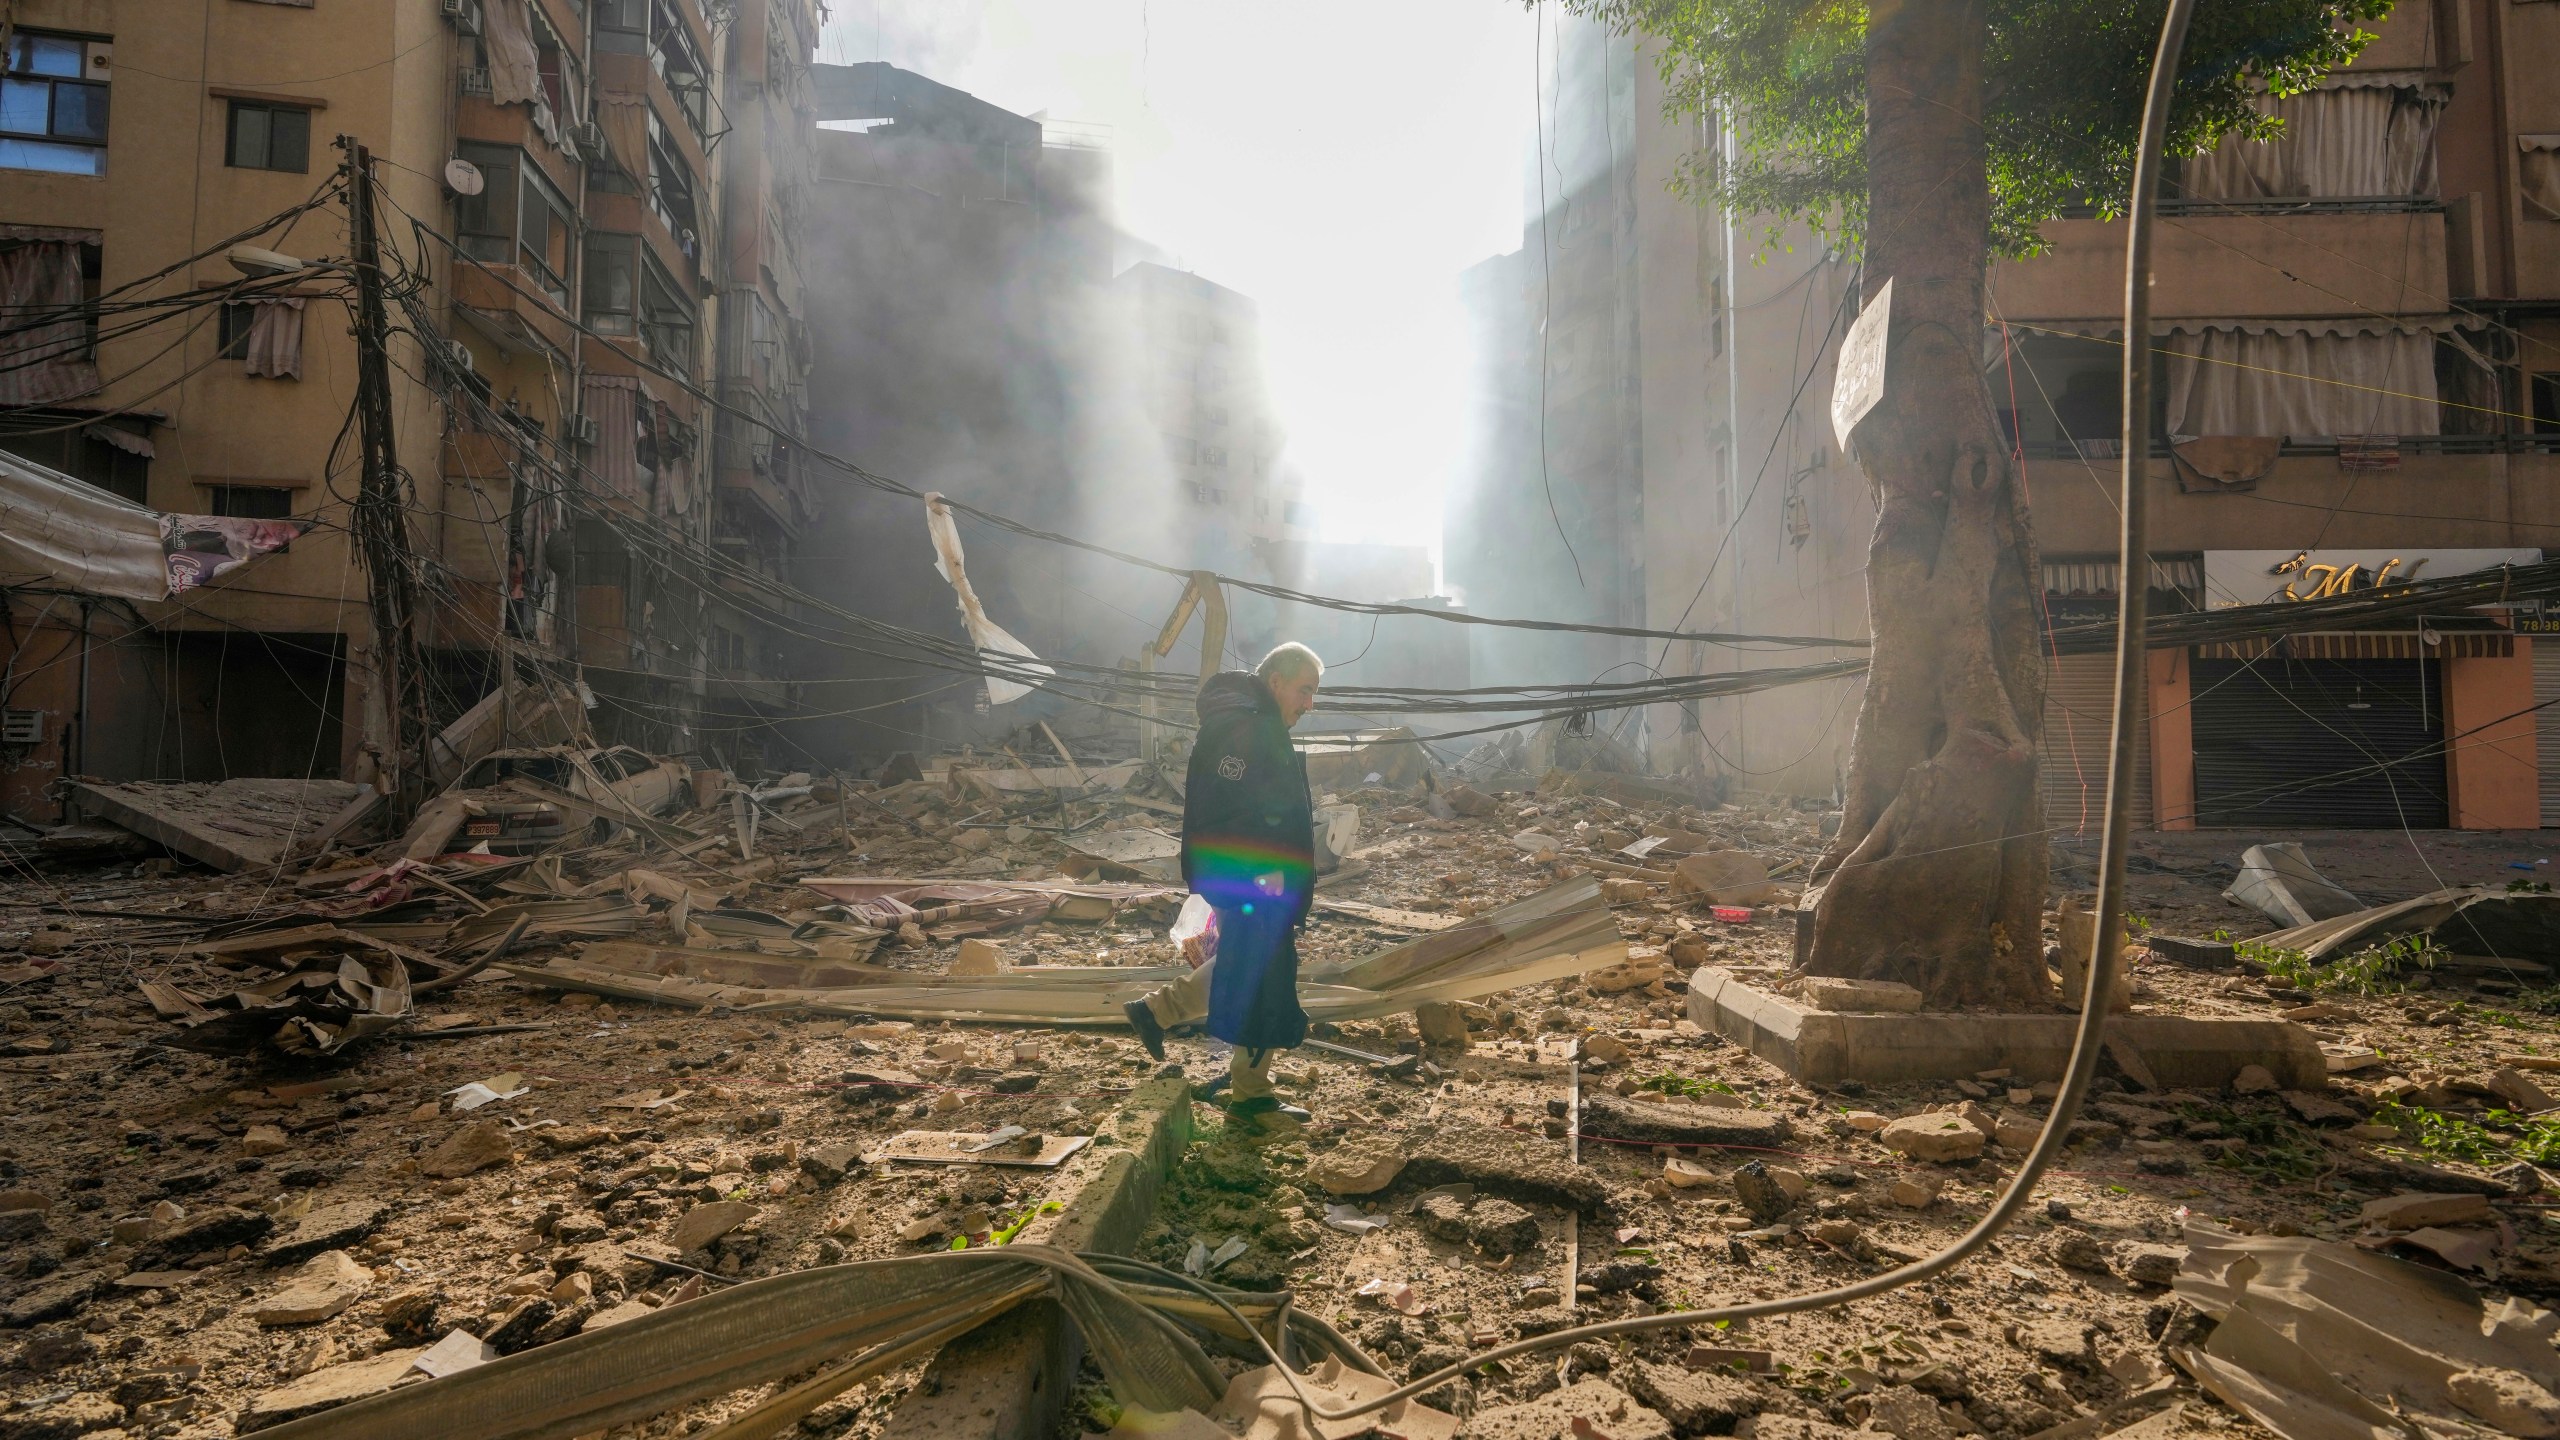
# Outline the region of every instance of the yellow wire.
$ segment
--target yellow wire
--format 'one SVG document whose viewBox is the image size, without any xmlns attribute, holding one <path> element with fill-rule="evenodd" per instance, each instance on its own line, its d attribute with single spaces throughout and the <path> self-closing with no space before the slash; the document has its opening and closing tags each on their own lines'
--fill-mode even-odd
<svg viewBox="0 0 2560 1440">
<path fill-rule="evenodd" d="M 2532 417 L 2489 407 L 2474 406 L 2443 399 L 2282 370 L 2197 354 L 2193 355 L 2153 345 L 2150 352 L 2239 369 L 2386 396 L 2446 406 L 2531 423 Z M 2125 342 L 2118 337 L 2089 335 L 2076 331 L 2012 320 L 2006 323 L 2012 328 L 2121 346 Z"/>
</svg>

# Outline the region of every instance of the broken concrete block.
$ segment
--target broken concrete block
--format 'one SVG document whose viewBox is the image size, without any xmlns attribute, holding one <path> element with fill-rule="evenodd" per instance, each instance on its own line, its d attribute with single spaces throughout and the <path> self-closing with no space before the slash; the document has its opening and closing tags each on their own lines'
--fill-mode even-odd
<svg viewBox="0 0 2560 1440">
<path fill-rule="evenodd" d="M 1379 1135 L 1350 1137 L 1332 1150 L 1310 1160 L 1307 1172 L 1309 1179 L 1334 1196 L 1370 1195 L 1389 1186 L 1403 1170 L 1407 1158 L 1395 1138 Z"/>
<path fill-rule="evenodd" d="M 1899 1440 L 1954 1440 L 1957 1432 L 1949 1422 L 1938 1401 L 1906 1384 L 1879 1390 L 1869 1397 L 1869 1425 L 1873 1429 L 1893 1435 Z"/>
<path fill-rule="evenodd" d="M 389 1216 L 391 1207 L 376 1201 L 361 1200 L 316 1207 L 304 1214 L 260 1253 L 270 1266 L 302 1262 L 324 1251 L 341 1249 L 371 1236 Z"/>
<path fill-rule="evenodd" d="M 2094 1274 L 2108 1273 L 2110 1269 L 2108 1257 L 2103 1246 L 2090 1235 L 2079 1231 L 2063 1231 L 2053 1238 L 2048 1252 L 2056 1263 L 2065 1269 Z"/>
<path fill-rule="evenodd" d="M 1619 1098 L 1602 1094 L 1585 1094 L 1589 1131 L 1619 1140 L 1654 1144 L 1769 1147 L 1792 1137 L 1792 1125 L 1785 1116 L 1776 1112 L 1714 1105 L 1671 1106 Z"/>
<path fill-rule="evenodd" d="M 2527 1440 L 2547 1440 L 2560 1434 L 2560 1400 L 2541 1384 L 2521 1372 L 2500 1368 L 2486 1368 L 2457 1372 L 2446 1379 L 2447 1394 L 2456 1406 L 2505 1434 Z"/>
<path fill-rule="evenodd" d="M 1811 977 L 1802 982 L 1801 991 L 1803 998 L 1816 1009 L 1840 1013 L 1913 1013 L 1922 1009 L 1924 997 L 1916 988 L 1896 982 L 1846 979 L 1827 977 Z"/>
<path fill-rule="evenodd" d="M 1739 1167 L 1731 1178 L 1736 1197 L 1753 1218 L 1763 1224 L 1772 1223 L 1793 1207 L 1794 1202 L 1771 1176 L 1767 1166 L 1759 1160 L 1752 1160 Z"/>
<path fill-rule="evenodd" d="M 245 1434 L 385 1391 L 410 1372 L 425 1347 L 389 1350 L 374 1356 L 317 1370 L 283 1387 L 263 1393 L 252 1400 L 238 1422 L 237 1432 Z"/>
<path fill-rule="evenodd" d="M 742 1201 L 718 1200 L 697 1204 L 680 1216 L 670 1233 L 668 1242 L 679 1254 L 701 1249 L 754 1219 L 760 1214 L 756 1206 Z"/>
<path fill-rule="evenodd" d="M 981 939 L 972 938 L 962 940 L 948 973 L 955 976 L 974 976 L 983 977 L 1000 975 L 1004 969 L 1001 948 L 992 942 Z"/>
<path fill-rule="evenodd" d="M 1596 993 L 1613 994 L 1643 987 L 1665 978 L 1667 971 L 1660 951 L 1645 947 L 1632 947 L 1624 961 L 1591 972 L 1584 976 L 1583 983 Z"/>
<path fill-rule="evenodd" d="M 1622 1379 L 1636 1398 L 1662 1414 L 1680 1435 L 1702 1435 L 1729 1432 L 1738 1421 L 1756 1413 L 1764 1402 L 1763 1390 L 1748 1379 L 1716 1371 L 1698 1371 L 1638 1359 L 1612 1368 L 1612 1377 Z"/>
<path fill-rule="evenodd" d="M 2474 1193 L 2434 1194 L 2401 1193 L 2365 1203 L 2358 1220 L 2363 1227 L 2406 1231 L 2435 1226 L 2456 1225 L 2486 1221 L 2491 1217 L 2488 1196 Z"/>
<path fill-rule="evenodd" d="M 1888 1189 L 1888 1198 L 1896 1205 L 1906 1209 L 1923 1210 L 1933 1204 L 1943 1191 L 1944 1183 L 1942 1178 L 1934 1176 L 1907 1176 L 1895 1180 Z"/>
<path fill-rule="evenodd" d="M 2507 1067 L 2493 1072 L 2487 1083 L 2507 1104 L 2507 1108 L 2521 1113 L 2532 1114 L 2560 1106 L 2560 1100 L 2556 1100 L 2538 1084 L 2518 1069 Z"/>
<path fill-rule="evenodd" d="M 1418 1005 L 1414 1012 L 1418 1032 L 1425 1045 L 1463 1048 L 1471 1042 L 1462 1007 L 1455 1002 L 1433 1001 Z"/>
<path fill-rule="evenodd" d="M 1714 1185 L 1718 1181 L 1713 1171 L 1692 1161 L 1674 1157 L 1665 1159 L 1662 1177 L 1674 1189 L 1699 1189 Z"/>
<path fill-rule="evenodd" d="M 242 1137 L 242 1153 L 247 1156 L 262 1157 L 284 1153 L 291 1146 L 282 1129 L 273 1124 L 251 1125 Z"/>
<path fill-rule="evenodd" d="M 118 1428 L 125 1415 L 125 1407 L 108 1394 L 91 1391 L 71 1394 L 35 1404 L 30 1408 L 15 1410 L 0 1419 L 0 1435 L 10 1440 L 72 1440 L 76 1437 L 96 1433 L 120 1439 L 128 1432 Z"/>
<path fill-rule="evenodd" d="M 1673 889 L 1696 895 L 1712 904 L 1756 905 L 1777 897 L 1781 890 L 1770 882 L 1766 866 L 1755 855 L 1739 850 L 1720 850 L 1684 857 L 1674 865 Z"/>
<path fill-rule="evenodd" d="M 1465 1433 L 1473 1440 L 1556 1440 L 1560 1437 L 1601 1435 L 1611 1440 L 1670 1440 L 1674 1433 L 1666 1418 L 1605 1381 L 1587 1377 L 1525 1403 L 1479 1410 L 1468 1422 Z"/>
<path fill-rule="evenodd" d="M 2232 1080 L 2231 1087 L 2234 1092 L 2242 1094 L 2271 1093 L 2281 1088 L 2280 1083 L 2268 1068 L 2262 1065 L 2251 1064 L 2242 1067 Z"/>
<path fill-rule="evenodd" d="M 363 1297 L 373 1286 L 373 1272 L 342 1250 L 330 1250 L 313 1257 L 277 1292 L 256 1305 L 250 1315 L 258 1325 L 270 1327 L 311 1324 L 334 1317 Z"/>
<path fill-rule="evenodd" d="M 2186 1251 L 2180 1247 L 2152 1244 L 2130 1243 L 2119 1248 L 2116 1258 L 2116 1272 L 2129 1283 L 2145 1287 L 2166 1288 L 2174 1282 L 2185 1258 Z"/>
<path fill-rule="evenodd" d="M 1938 1162 L 1978 1158 L 1988 1141 L 1983 1131 L 1959 1115 L 1940 1113 L 1905 1117 L 1891 1122 L 1878 1134 L 1885 1147 L 1917 1161 Z"/>
<path fill-rule="evenodd" d="M 514 1157 L 512 1145 L 504 1125 L 494 1120 L 484 1120 L 465 1126 L 419 1160 L 420 1173 L 431 1178 L 459 1178 L 487 1168 L 511 1163 Z"/>
</svg>

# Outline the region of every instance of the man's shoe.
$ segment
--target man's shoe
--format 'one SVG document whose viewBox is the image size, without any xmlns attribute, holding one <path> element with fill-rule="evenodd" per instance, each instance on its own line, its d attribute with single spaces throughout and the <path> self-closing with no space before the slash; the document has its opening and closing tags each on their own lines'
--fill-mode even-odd
<svg viewBox="0 0 2560 1440">
<path fill-rule="evenodd" d="M 1159 1061 L 1166 1059 L 1166 1052 L 1164 1047 L 1165 1031 L 1155 1018 L 1144 999 L 1129 1002 L 1123 1007 L 1124 1013 L 1142 1045 L 1152 1058 Z"/>
<path fill-rule="evenodd" d="M 1223 1109 L 1230 1124 L 1249 1133 L 1261 1135 L 1293 1134 L 1312 1120 L 1311 1112 L 1303 1108 L 1285 1104 L 1274 1096 L 1259 1096 L 1228 1103 Z"/>
</svg>

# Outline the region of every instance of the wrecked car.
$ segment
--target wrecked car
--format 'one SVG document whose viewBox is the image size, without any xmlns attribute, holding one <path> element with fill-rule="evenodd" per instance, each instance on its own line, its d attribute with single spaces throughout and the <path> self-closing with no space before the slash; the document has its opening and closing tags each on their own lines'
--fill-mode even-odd
<svg viewBox="0 0 2560 1440">
<path fill-rule="evenodd" d="M 627 745 L 592 749 L 560 747 L 498 751 L 477 761 L 446 794 L 463 808 L 461 823 L 452 840 L 455 849 L 484 846 L 495 855 L 533 854 L 577 833 L 601 841 L 635 817 L 657 817 L 677 809 L 687 799 L 691 767 L 683 760 L 656 758 Z"/>
</svg>

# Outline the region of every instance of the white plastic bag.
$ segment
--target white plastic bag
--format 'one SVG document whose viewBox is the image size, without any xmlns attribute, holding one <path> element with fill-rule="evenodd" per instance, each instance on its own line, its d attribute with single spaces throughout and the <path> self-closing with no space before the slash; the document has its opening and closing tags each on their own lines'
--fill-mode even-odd
<svg viewBox="0 0 2560 1440">
<path fill-rule="evenodd" d="M 1168 935 L 1180 954 L 1195 970 L 1217 953 L 1218 933 L 1216 911 L 1205 898 L 1195 893 L 1188 896 Z"/>
</svg>

